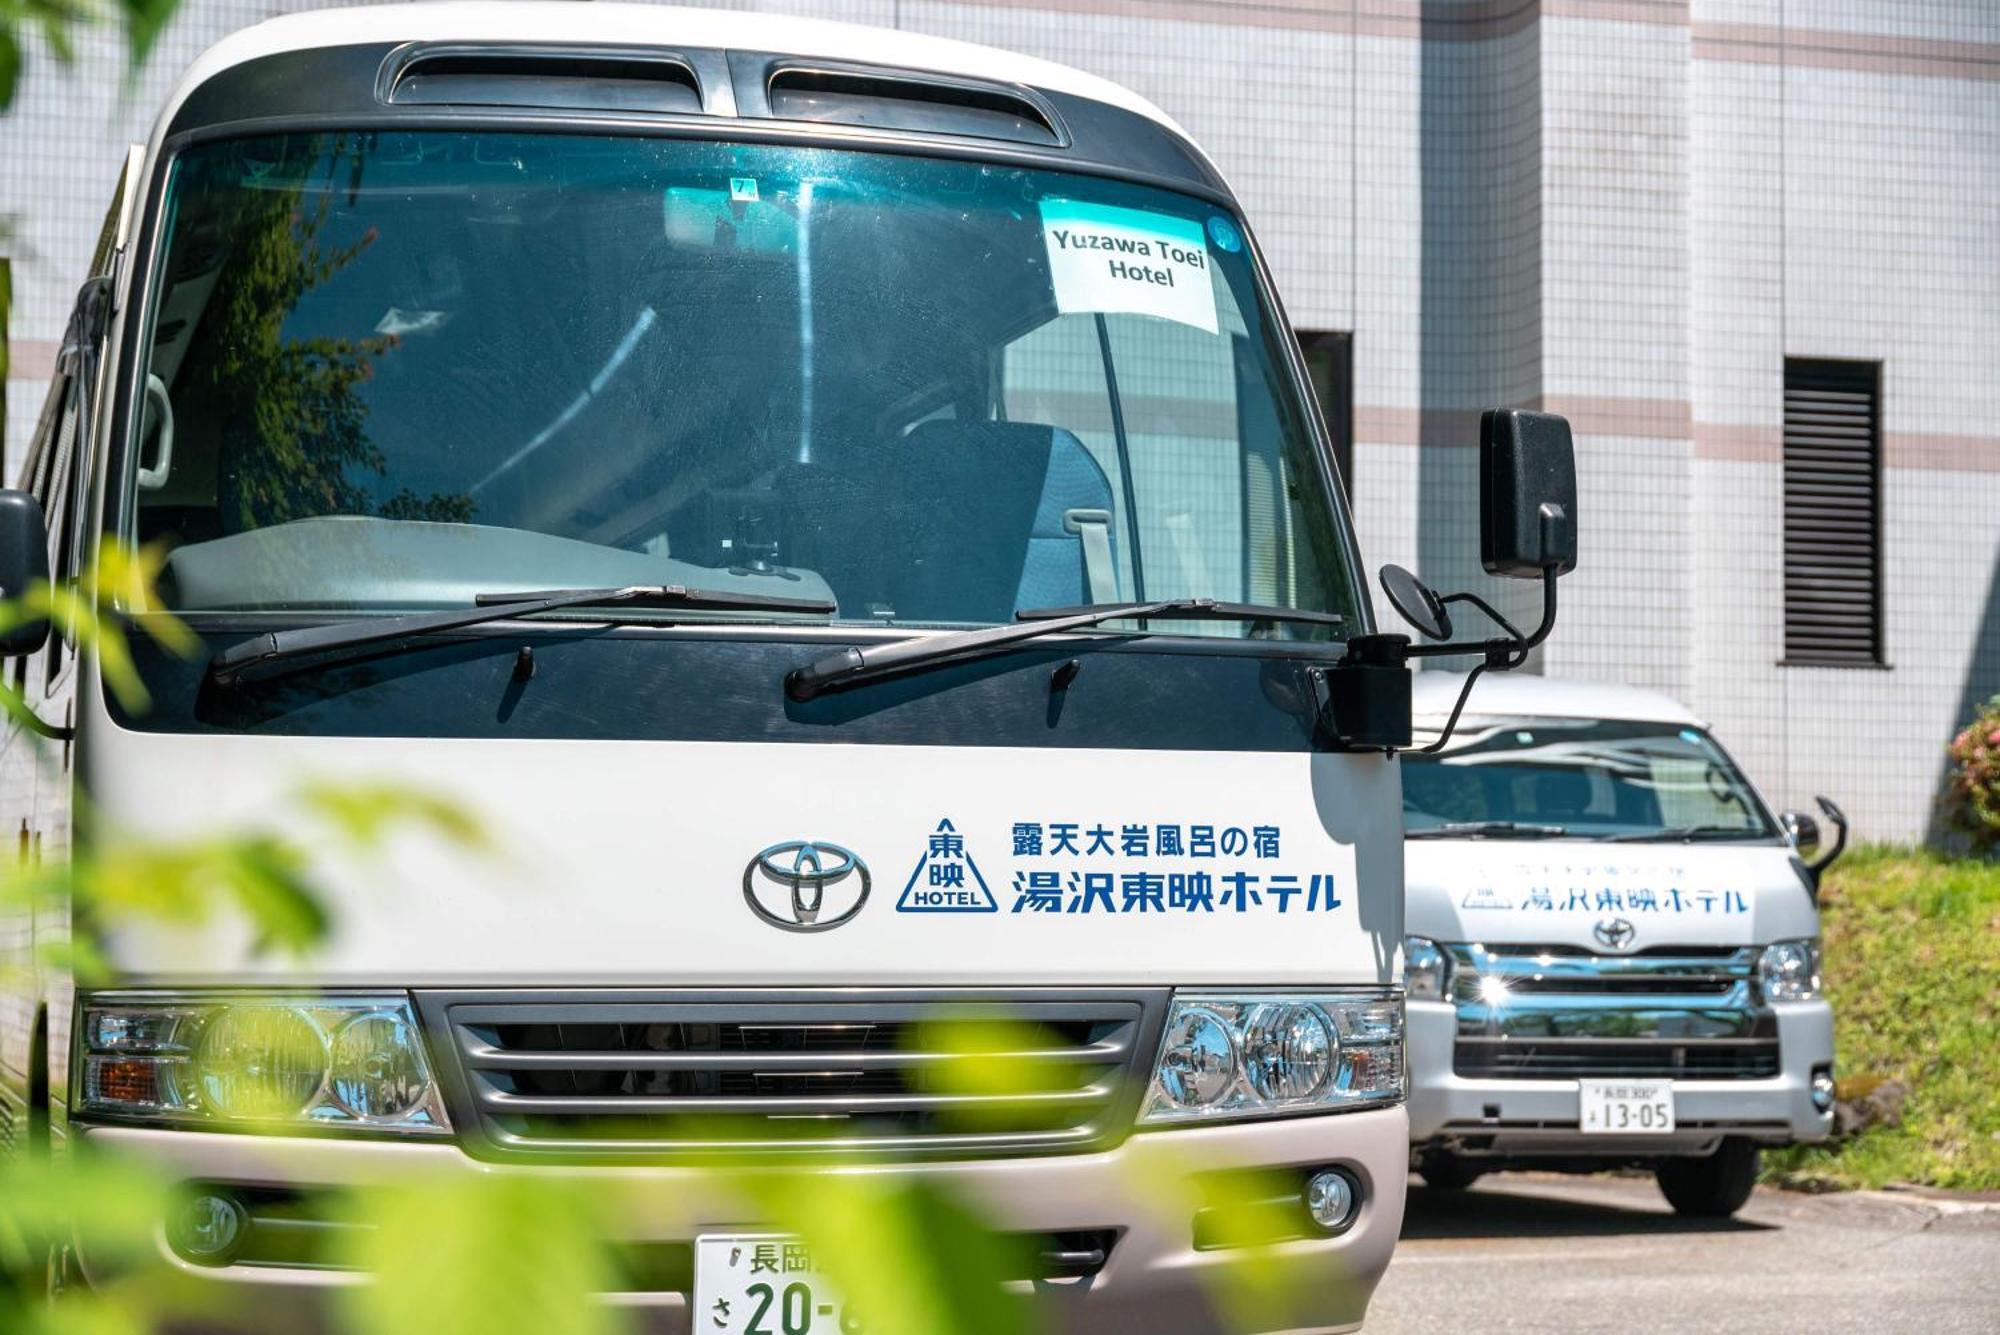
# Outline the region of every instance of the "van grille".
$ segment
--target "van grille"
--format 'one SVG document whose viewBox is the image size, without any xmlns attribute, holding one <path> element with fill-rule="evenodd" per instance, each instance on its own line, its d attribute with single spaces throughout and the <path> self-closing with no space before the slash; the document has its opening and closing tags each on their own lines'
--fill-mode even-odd
<svg viewBox="0 0 2000 1335">
<path fill-rule="evenodd" d="M 1664 945 L 1620 955 L 1600 954 L 1570 944 L 1454 944 L 1452 994 L 1458 1010 L 1453 1072 L 1464 1078 L 1500 1079 L 1659 1078 L 1714 1080 L 1774 1078 L 1781 1063 L 1775 1015 L 1761 1005 L 1754 982 L 1760 946 Z M 1484 981 L 1492 977 L 1506 985 L 1500 1001 L 1488 1000 Z"/>
<path fill-rule="evenodd" d="M 1506 944 L 1453 945 L 1453 988 L 1456 1001 L 1477 1000 L 1480 980 L 1492 974 L 1503 979 L 1512 995 L 1586 994 L 1613 997 L 1661 996 L 1720 997 L 1739 991 L 1747 1004 L 1749 984 L 1755 975 L 1760 946 L 1660 946 L 1620 955 L 1599 954 L 1572 945 Z"/>
<path fill-rule="evenodd" d="M 431 993 L 418 996 L 460 1134 L 470 1151 L 491 1157 L 672 1158 L 710 1154 L 926 1155 L 1066 1152 L 1099 1148 L 1118 1139 L 1131 1124 L 1164 1014 L 1165 992 L 1071 994 L 841 991 L 812 993 Z"/>
<path fill-rule="evenodd" d="M 1621 1042 L 1588 1039 L 1543 1041 L 1509 1037 L 1475 1038 L 1460 1035 L 1454 1053 L 1454 1072 L 1460 1077 L 1494 1079 L 1665 1078 L 1696 1080 L 1769 1079 L 1779 1073 L 1779 1044 L 1775 1038 L 1694 1042 L 1653 1041 Z"/>
</svg>

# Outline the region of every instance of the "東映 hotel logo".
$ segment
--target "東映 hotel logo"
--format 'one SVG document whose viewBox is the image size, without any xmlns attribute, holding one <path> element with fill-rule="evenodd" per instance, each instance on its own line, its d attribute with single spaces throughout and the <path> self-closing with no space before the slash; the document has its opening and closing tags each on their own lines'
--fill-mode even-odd
<svg viewBox="0 0 2000 1335">
<path fill-rule="evenodd" d="M 925 852 L 919 859 L 897 903 L 898 912 L 947 913 L 997 913 L 997 903 L 951 821 L 944 818 L 928 838 Z"/>
</svg>

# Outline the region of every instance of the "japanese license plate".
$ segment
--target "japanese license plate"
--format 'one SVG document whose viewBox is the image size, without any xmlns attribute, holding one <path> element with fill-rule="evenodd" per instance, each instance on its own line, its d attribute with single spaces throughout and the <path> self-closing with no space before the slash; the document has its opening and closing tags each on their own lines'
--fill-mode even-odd
<svg viewBox="0 0 2000 1335">
<path fill-rule="evenodd" d="M 861 1328 L 845 1315 L 842 1302 L 825 1276 L 814 1268 L 814 1257 L 798 1238 L 767 1235 L 703 1235 L 695 1239 L 694 1330 L 712 1335 L 854 1335 Z"/>
<path fill-rule="evenodd" d="M 1580 1131 L 1587 1134 L 1639 1135 L 1671 1133 L 1675 1128 L 1674 1096 L 1671 1080 L 1584 1080 L 1580 1082 Z"/>
</svg>

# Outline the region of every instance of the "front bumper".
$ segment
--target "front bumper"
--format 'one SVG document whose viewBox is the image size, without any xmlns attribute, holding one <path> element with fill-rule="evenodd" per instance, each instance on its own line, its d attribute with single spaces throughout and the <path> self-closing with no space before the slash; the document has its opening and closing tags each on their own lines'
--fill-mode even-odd
<svg viewBox="0 0 2000 1335">
<path fill-rule="evenodd" d="M 1450 1002 L 1409 1002 L 1406 1007 L 1410 1126 L 1413 1146 L 1437 1146 L 1461 1154 L 1512 1158 L 1540 1156 L 1629 1158 L 1648 1155 L 1708 1153 L 1722 1135 L 1739 1136 L 1770 1145 L 1822 1140 L 1831 1132 L 1832 1115 L 1813 1106 L 1810 1084 L 1813 1071 L 1833 1062 L 1832 1010 L 1824 1000 L 1773 1006 L 1778 1028 L 1780 1068 L 1771 1079 L 1674 1080 L 1676 1130 L 1673 1134 L 1622 1137 L 1580 1134 L 1578 1081 L 1571 1079 L 1471 1079 L 1453 1072 L 1458 1010 Z"/>
<path fill-rule="evenodd" d="M 797 1170 L 801 1173 L 881 1173 L 931 1177 L 979 1204 L 994 1228 L 1031 1233 L 1110 1228 L 1120 1233 L 1102 1269 L 1086 1278 L 1019 1283 L 1011 1290 L 1036 1307 L 1036 1329 L 1162 1335 L 1230 1330 L 1211 1304 L 1241 1252 L 1195 1248 L 1191 1204 L 1181 1204 L 1172 1185 L 1192 1173 L 1342 1166 L 1360 1183 L 1364 1195 L 1355 1222 L 1338 1236 L 1277 1243 L 1259 1253 L 1258 1283 L 1282 1285 L 1295 1299 L 1284 1329 L 1293 1335 L 1356 1329 L 1387 1264 L 1402 1224 L 1409 1124 L 1401 1106 L 1322 1116 L 1133 1134 L 1117 1147 L 1096 1154 Z M 749 1224 L 701 1190 L 700 1169 L 677 1167 L 600 1168 L 494 1164 L 474 1160 L 450 1144 L 258 1136 L 102 1126 L 75 1128 L 94 1149 L 134 1155 L 178 1182 L 227 1182 L 244 1188 L 299 1189 L 404 1184 L 429 1173 L 444 1181 L 471 1175 L 558 1174 L 615 1187 L 620 1242 L 685 1242 L 704 1232 L 739 1230 Z M 158 1259 L 205 1287 L 229 1309 L 254 1314 L 254 1330 L 322 1329 L 328 1300 L 340 1286 L 361 1281 L 354 1273 L 285 1266 L 190 1267 L 167 1249 L 162 1232 Z M 614 1295 L 607 1300 L 632 1309 L 645 1330 L 691 1335 L 688 1294 L 665 1291 Z M 77 1239 L 79 1260 L 87 1277 L 103 1278 L 87 1233 Z"/>
</svg>

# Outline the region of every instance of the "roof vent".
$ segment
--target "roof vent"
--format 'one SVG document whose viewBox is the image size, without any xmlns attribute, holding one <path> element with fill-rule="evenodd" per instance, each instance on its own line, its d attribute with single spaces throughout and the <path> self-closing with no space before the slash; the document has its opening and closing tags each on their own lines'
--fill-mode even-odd
<svg viewBox="0 0 2000 1335">
<path fill-rule="evenodd" d="M 630 51 L 598 51 L 571 48 L 521 49 L 471 47 L 420 51 L 394 71 L 386 100 L 399 105 L 495 106 L 571 110 L 661 113 L 698 113 L 703 110 L 699 83 L 691 66 L 676 56 Z"/>
<path fill-rule="evenodd" d="M 776 118 L 901 131 L 964 136 L 1040 145 L 1061 144 L 1052 114 L 1020 92 L 997 86 L 948 79 L 885 74 L 880 72 L 791 66 L 775 69 L 768 82 L 769 113 Z"/>
</svg>

